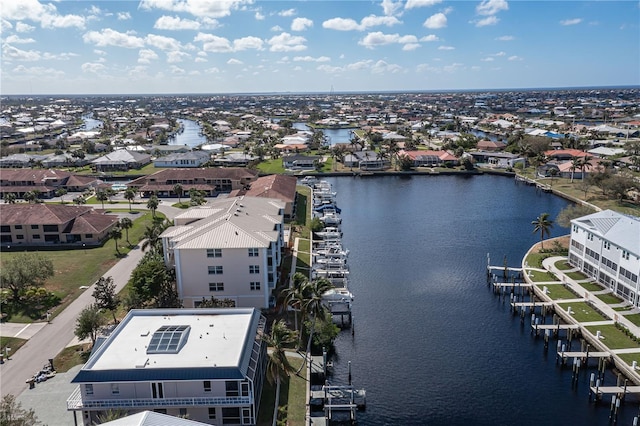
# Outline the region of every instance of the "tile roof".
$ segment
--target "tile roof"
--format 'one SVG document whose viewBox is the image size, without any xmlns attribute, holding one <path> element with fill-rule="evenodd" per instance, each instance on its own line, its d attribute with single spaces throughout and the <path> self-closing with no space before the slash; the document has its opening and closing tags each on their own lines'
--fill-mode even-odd
<svg viewBox="0 0 640 426">
<path fill-rule="evenodd" d="M 69 233 L 99 233 L 107 229 L 118 221 L 118 216 L 102 214 L 94 211 L 92 207 L 86 206 L 73 206 L 57 204 L 22 204 L 0 204 L 0 215 L 3 225 L 66 225 L 65 229 L 59 231 Z"/>
<path fill-rule="evenodd" d="M 297 179 L 293 176 L 279 175 L 270 175 L 266 176 L 260 177 L 251 183 L 250 189 L 246 191 L 245 195 L 255 197 L 275 198 L 287 202 L 292 202 L 295 200 Z"/>
</svg>

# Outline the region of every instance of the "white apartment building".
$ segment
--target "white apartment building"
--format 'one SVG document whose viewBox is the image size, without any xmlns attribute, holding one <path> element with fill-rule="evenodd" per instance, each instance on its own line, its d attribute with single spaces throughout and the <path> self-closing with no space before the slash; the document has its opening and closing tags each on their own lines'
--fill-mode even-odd
<svg viewBox="0 0 640 426">
<path fill-rule="evenodd" d="M 640 218 L 621 214 L 610 210 L 606 210 L 572 220 L 571 239 L 569 251 L 569 262 L 572 266 L 577 267 L 585 274 L 611 290 L 616 294 L 636 306 L 640 306 Z"/>
<path fill-rule="evenodd" d="M 74 412 L 74 423 L 78 424 L 76 413 L 82 413 L 82 425 L 92 425 L 100 413 L 110 410 L 124 410 L 132 414 L 148 410 L 174 416 L 188 416 L 189 419 L 212 425 L 252 425 L 256 422 L 267 362 L 266 346 L 261 337 L 264 333 L 265 319 L 258 310 L 249 308 L 228 308 L 224 309 L 156 309 L 132 310 L 106 339 L 95 347 L 89 359 L 71 382 L 79 384 L 67 401 L 67 409 Z"/>
<path fill-rule="evenodd" d="M 210 202 L 206 207 L 189 209 L 174 219 L 174 225 L 161 235 L 166 266 L 175 268 L 178 293 L 185 307 L 196 307 L 205 299 L 232 299 L 237 307 L 269 308 L 272 294 L 278 280 L 278 267 L 281 261 L 284 242 L 284 202 L 274 199 L 244 196 L 226 198 Z"/>
</svg>

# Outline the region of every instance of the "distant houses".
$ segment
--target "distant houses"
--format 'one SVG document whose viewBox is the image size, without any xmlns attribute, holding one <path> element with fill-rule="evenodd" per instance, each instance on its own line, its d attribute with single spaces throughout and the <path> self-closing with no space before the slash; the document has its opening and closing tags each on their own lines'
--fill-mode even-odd
<svg viewBox="0 0 640 426">
<path fill-rule="evenodd" d="M 93 167 L 96 171 L 126 171 L 132 169 L 139 169 L 151 162 L 151 157 L 149 154 L 123 149 L 119 149 L 90 161 Z"/>
<path fill-rule="evenodd" d="M 19 198 L 23 198 L 26 192 L 37 192 L 39 198 L 49 198 L 54 197 L 57 189 L 64 189 L 70 192 L 80 192 L 97 188 L 103 182 L 95 177 L 76 174 L 62 170 L 50 169 L 5 169 L 0 174 L 0 194 L 3 196 L 9 193 L 13 193 Z"/>
<path fill-rule="evenodd" d="M 154 160 L 154 166 L 157 167 L 192 168 L 201 167 L 211 159 L 210 153 L 203 151 L 190 151 L 188 152 L 183 152 L 173 153 L 159 157 Z"/>
</svg>

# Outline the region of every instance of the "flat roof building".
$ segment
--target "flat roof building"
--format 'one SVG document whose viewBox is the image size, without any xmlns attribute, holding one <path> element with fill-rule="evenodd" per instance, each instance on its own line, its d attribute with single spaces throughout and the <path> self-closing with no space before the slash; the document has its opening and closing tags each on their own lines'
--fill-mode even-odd
<svg viewBox="0 0 640 426">
<path fill-rule="evenodd" d="M 67 401 L 67 409 L 74 412 L 81 411 L 83 425 L 91 425 L 101 412 L 119 409 L 134 413 L 149 410 L 175 416 L 186 416 L 190 419 L 213 425 L 232 424 L 255 424 L 263 385 L 266 365 L 266 345 L 262 340 L 266 320 L 257 309 L 226 309 L 156 309 L 132 310 L 106 339 L 96 345 L 89 359 L 71 382 L 79 385 Z"/>
</svg>

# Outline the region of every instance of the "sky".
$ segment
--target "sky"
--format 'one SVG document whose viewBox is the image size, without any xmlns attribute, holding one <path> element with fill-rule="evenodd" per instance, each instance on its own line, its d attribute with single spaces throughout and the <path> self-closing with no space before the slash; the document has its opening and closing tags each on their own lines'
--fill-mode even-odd
<svg viewBox="0 0 640 426">
<path fill-rule="evenodd" d="M 466 1 L 417 0 L 326 0 L 304 1 L 214 0 L 68 1 L 3 0 L 0 6 L 0 95 L 80 94 L 206 94 L 229 93 L 319 93 L 509 89 L 640 85 L 640 1 L 546 1 L 498 0 Z"/>
</svg>

